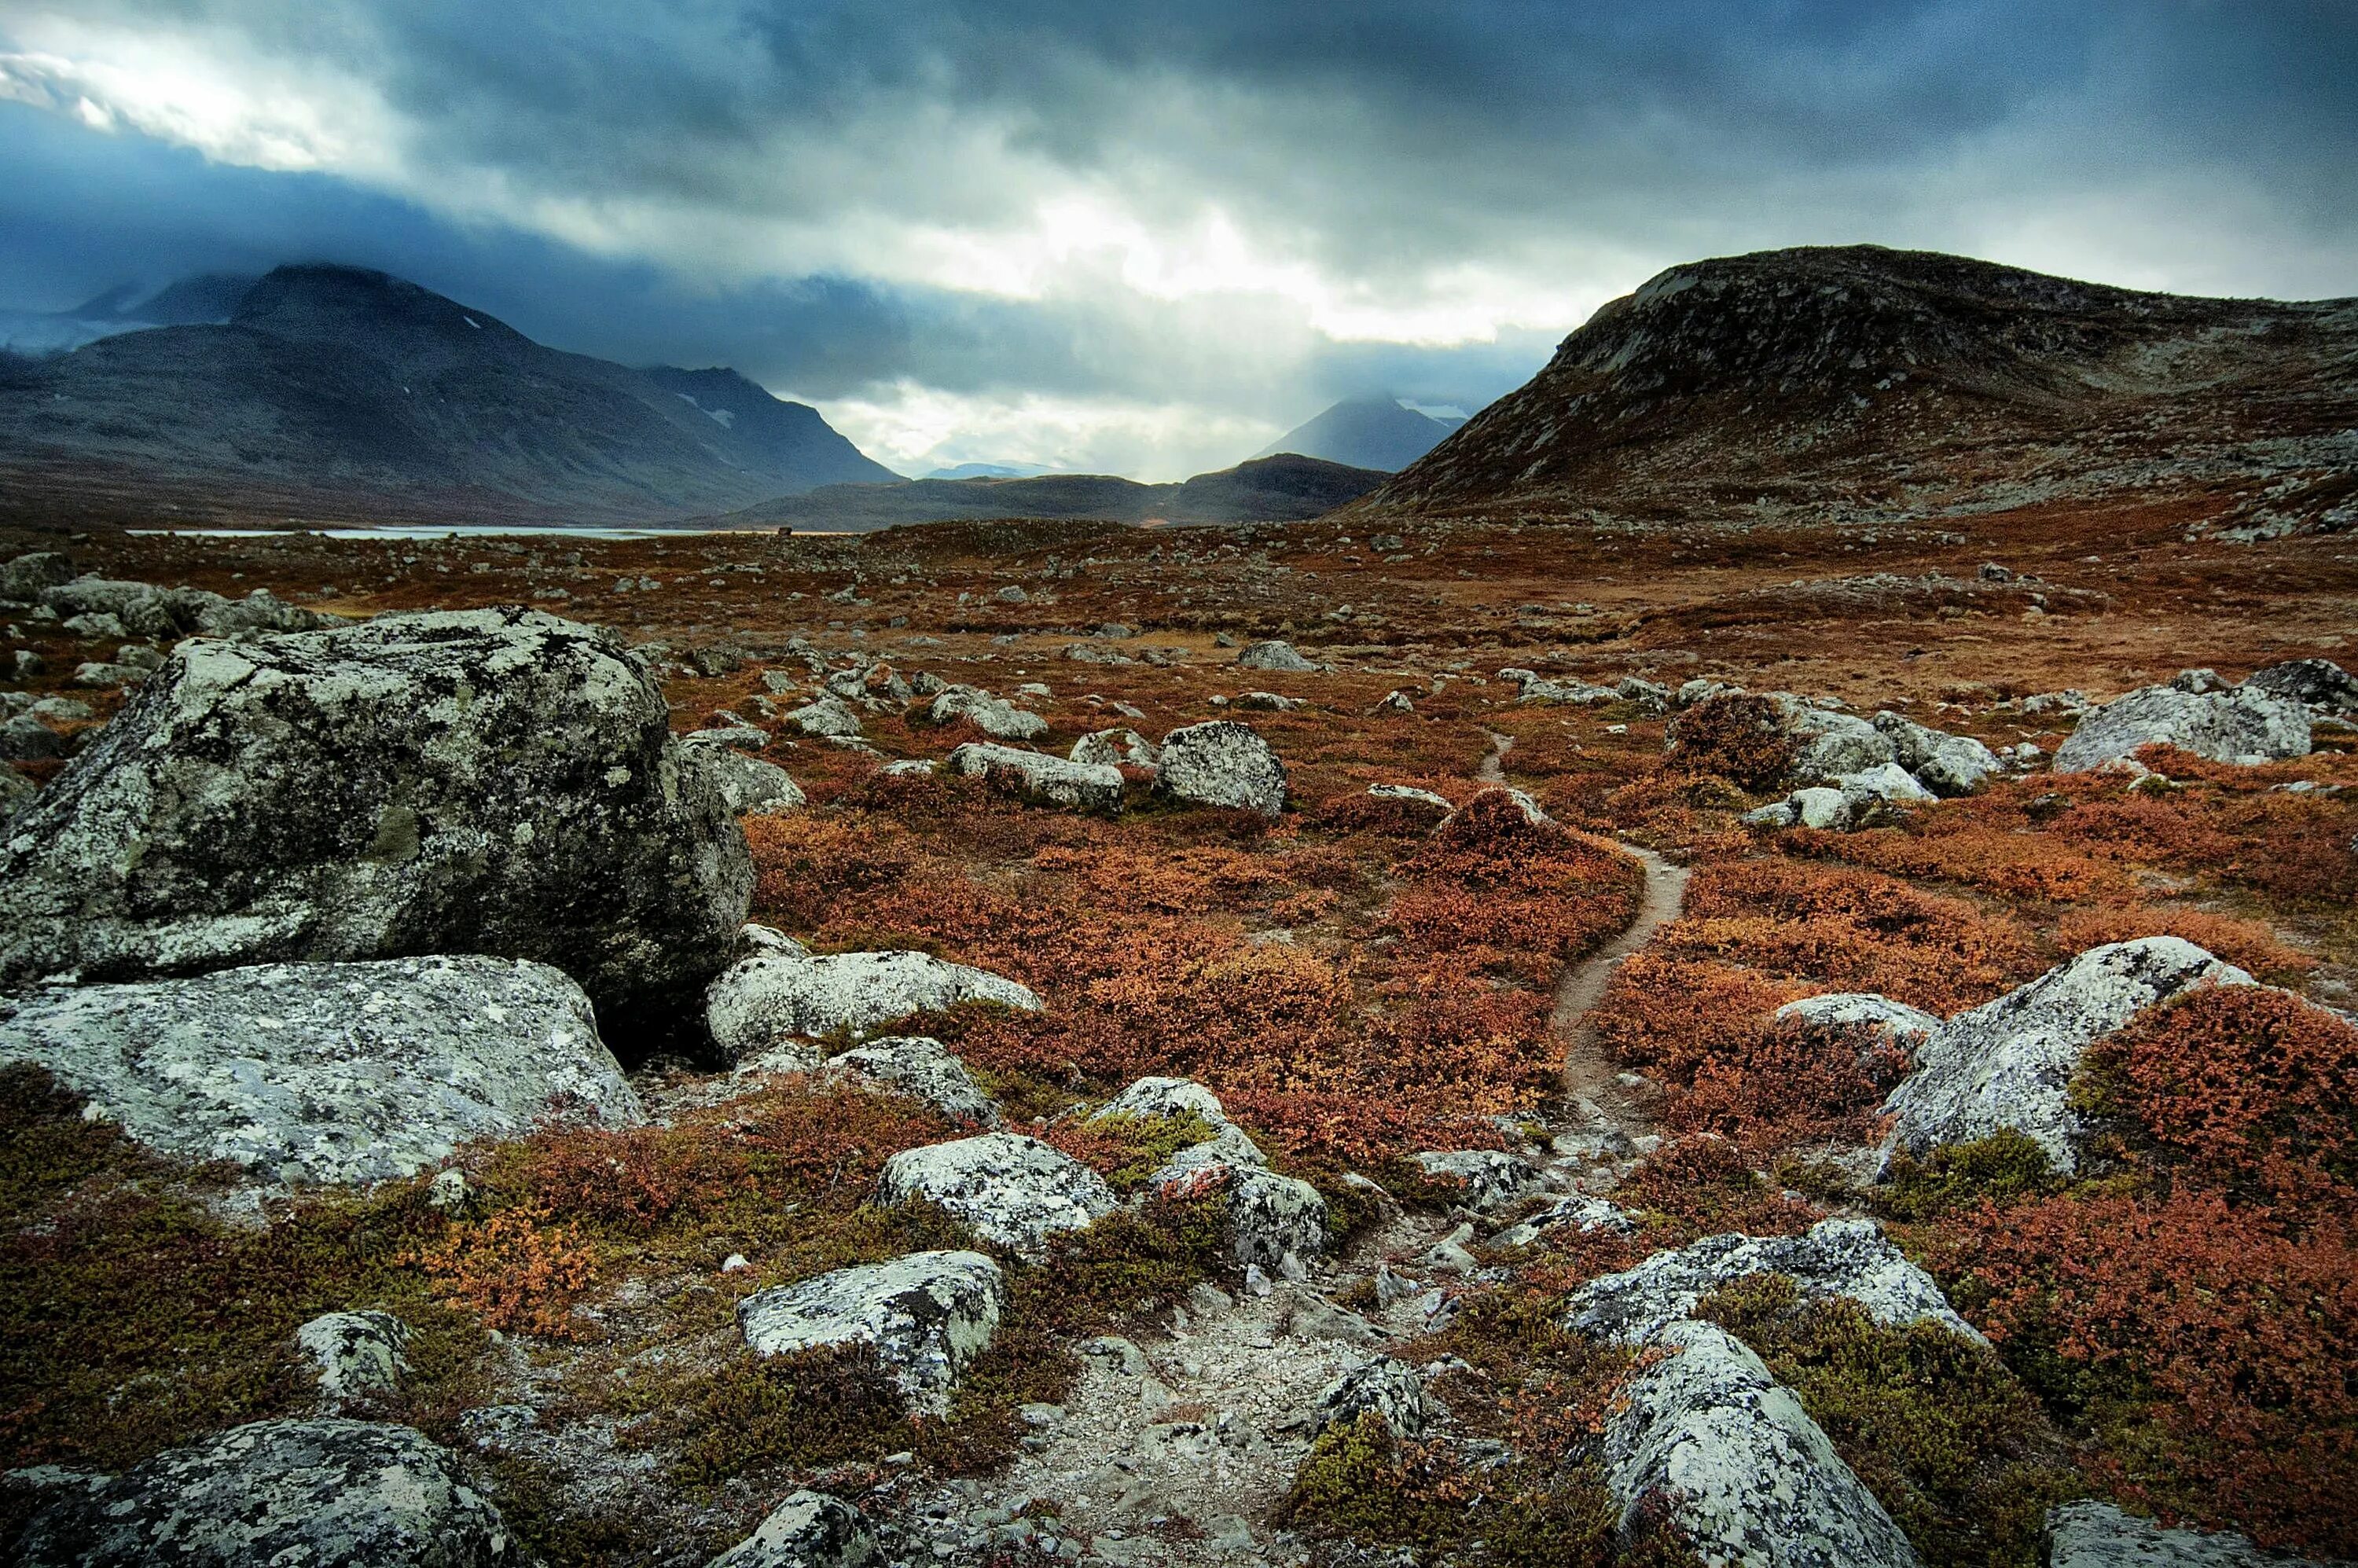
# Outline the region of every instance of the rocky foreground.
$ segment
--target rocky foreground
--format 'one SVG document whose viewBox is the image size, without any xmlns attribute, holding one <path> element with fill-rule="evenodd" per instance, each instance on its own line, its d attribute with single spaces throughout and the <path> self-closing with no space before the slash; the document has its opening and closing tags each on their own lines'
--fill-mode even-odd
<svg viewBox="0 0 2358 1568">
<path fill-rule="evenodd" d="M 0 564 L 17 641 L 0 869 L 0 1072 L 6 1074 L 5 1530 L 26 1563 L 1731 1563 L 1789 1564 L 2249 1563 L 2351 1554 L 2352 1178 L 2358 1049 L 2345 984 L 2358 875 L 2358 682 L 2322 656 L 1952 702 L 1798 693 L 1733 665 L 1348 654 L 1291 638 L 1144 639 L 1113 621 L 1021 651 L 1016 633 L 903 627 L 892 658 L 850 634 L 651 642 L 514 603 L 352 616 L 92 575 L 49 551 Z"/>
</svg>

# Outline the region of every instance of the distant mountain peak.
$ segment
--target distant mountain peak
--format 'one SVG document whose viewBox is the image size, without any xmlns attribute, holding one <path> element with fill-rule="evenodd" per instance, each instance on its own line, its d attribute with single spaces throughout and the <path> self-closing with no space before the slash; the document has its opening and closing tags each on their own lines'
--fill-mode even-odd
<svg viewBox="0 0 2358 1568">
<path fill-rule="evenodd" d="M 1390 472 L 1405 468 L 1444 439 L 1462 420 L 1441 418 L 1410 408 L 1390 397 L 1363 397 L 1340 401 L 1255 454 L 1258 459 L 1291 453 L 1360 468 Z"/>
</svg>

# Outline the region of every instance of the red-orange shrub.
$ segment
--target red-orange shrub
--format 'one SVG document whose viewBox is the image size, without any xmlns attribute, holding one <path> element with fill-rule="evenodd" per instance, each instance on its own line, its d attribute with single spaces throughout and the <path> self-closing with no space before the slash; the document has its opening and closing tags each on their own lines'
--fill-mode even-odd
<svg viewBox="0 0 2358 1568">
<path fill-rule="evenodd" d="M 1792 768 L 1796 748 L 1780 725 L 1777 710 L 1768 698 L 1749 694 L 1731 694 L 1712 697 L 1681 713 L 1668 727 L 1671 765 L 1688 773 L 1717 774 L 1750 791 L 1768 791 L 1780 787 Z"/>
<path fill-rule="evenodd" d="M 422 1249 L 416 1259 L 444 1300 L 474 1312 L 488 1327 L 557 1339 L 588 1338 L 587 1327 L 570 1309 L 596 1278 L 596 1254 L 578 1242 L 564 1225 L 549 1224 L 546 1210 L 517 1208 L 500 1212 L 481 1222 L 457 1225 L 438 1243 Z"/>
</svg>

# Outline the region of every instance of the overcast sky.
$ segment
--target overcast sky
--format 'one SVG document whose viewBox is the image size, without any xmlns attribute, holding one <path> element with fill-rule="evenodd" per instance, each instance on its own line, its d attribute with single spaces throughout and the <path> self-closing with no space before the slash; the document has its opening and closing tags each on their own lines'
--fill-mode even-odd
<svg viewBox="0 0 2358 1568">
<path fill-rule="evenodd" d="M 1594 308 L 1675 262 L 1772 246 L 1865 241 L 1951 250 L 2132 287 L 2299 297 L 2358 294 L 2358 3 L 1800 0 L 1780 3 L 1185 0 L 0 0 L 0 306 L 59 309 L 114 284 L 320 258 L 384 267 L 496 314 L 545 342 L 635 362 L 728 363 L 820 410 L 873 455 L 906 472 L 958 460 L 1026 461 L 1166 479 L 1233 462 L 1339 396 L 1379 392 L 1469 409 L 1523 381 Z"/>
</svg>

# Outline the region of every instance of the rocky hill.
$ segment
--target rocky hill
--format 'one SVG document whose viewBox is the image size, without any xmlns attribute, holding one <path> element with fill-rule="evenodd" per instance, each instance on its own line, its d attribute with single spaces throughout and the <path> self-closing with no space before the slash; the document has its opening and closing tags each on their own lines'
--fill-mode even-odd
<svg viewBox="0 0 2358 1568">
<path fill-rule="evenodd" d="M 1531 382 L 1491 406 L 1368 500 L 1372 511 L 1420 514 L 1852 522 L 1995 514 L 2050 503 L 2134 497 L 2143 505 L 2188 503 L 2188 520 L 2276 533 L 2358 521 L 2358 299 L 2299 303 L 2188 297 L 2089 285 L 1965 258 L 1864 246 L 1769 252 L 1676 266 L 1596 311 Z"/>
<path fill-rule="evenodd" d="M 1296 454 L 1368 469 L 1397 472 L 1425 454 L 1465 421 L 1431 416 L 1387 397 L 1340 401 L 1266 447 L 1257 457 Z"/>
<path fill-rule="evenodd" d="M 208 510 L 269 507 L 317 514 L 659 521 L 702 514 L 825 483 L 892 478 L 804 406 L 781 402 L 731 370 L 639 370 L 543 346 L 491 316 L 382 273 L 331 265 L 277 268 L 245 293 L 228 320 L 120 333 L 52 358 L 8 361 L 0 371 L 0 467 L 17 506 L 90 516 L 165 504 Z"/>
<path fill-rule="evenodd" d="M 1022 478 L 929 479 L 893 484 L 838 484 L 772 500 L 712 521 L 722 526 L 786 526 L 816 531 L 862 532 L 903 524 L 983 518 L 1094 519 L 1126 523 L 1165 521 L 1196 524 L 1296 520 L 1316 516 L 1365 494 L 1383 480 L 1383 473 L 1288 453 L 1197 476 L 1178 483 L 1151 484 L 1109 475 L 1053 474 Z"/>
</svg>

